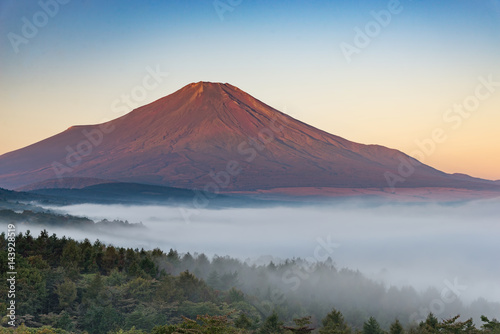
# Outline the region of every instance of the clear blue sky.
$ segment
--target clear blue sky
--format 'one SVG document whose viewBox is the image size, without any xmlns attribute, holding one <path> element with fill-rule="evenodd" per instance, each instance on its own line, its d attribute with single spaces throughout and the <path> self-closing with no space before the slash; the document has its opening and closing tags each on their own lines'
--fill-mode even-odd
<svg viewBox="0 0 500 334">
<path fill-rule="evenodd" d="M 478 176 L 500 179 L 500 142 L 498 132 L 500 121 L 500 88 L 483 101 L 471 117 L 463 120 L 456 129 L 442 120 L 446 110 L 475 92 L 479 77 L 491 76 L 500 82 L 500 0 L 400 1 L 397 14 L 392 12 L 390 22 L 374 33 L 368 46 L 360 48 L 348 62 L 342 51 L 342 43 L 355 46 L 356 26 L 363 31 L 375 19 L 371 13 L 389 10 L 392 1 L 281 1 L 219 0 L 219 14 L 212 1 L 117 1 L 71 0 L 54 10 L 54 0 L 42 0 L 53 16 L 46 14 L 38 1 L 3 1 L 0 6 L 0 154 L 25 146 L 62 131 L 71 125 L 96 123 L 119 116 L 110 105 L 141 83 L 149 68 L 158 68 L 170 74 L 137 105 L 144 104 L 169 94 L 191 82 L 204 81 L 230 82 L 276 108 L 319 128 L 357 142 L 380 144 L 410 153 L 419 147 L 415 142 L 427 139 L 435 128 L 444 128 L 448 139 L 425 157 L 425 162 L 448 172 L 463 172 Z M 22 32 L 26 21 L 38 24 L 37 32 L 25 37 Z M 13 35 L 27 39 L 13 47 Z"/>
</svg>

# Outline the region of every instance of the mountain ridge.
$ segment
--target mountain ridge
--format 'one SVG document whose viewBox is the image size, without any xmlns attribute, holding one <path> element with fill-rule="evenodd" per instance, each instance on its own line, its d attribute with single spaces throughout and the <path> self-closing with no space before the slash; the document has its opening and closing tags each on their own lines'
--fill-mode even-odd
<svg viewBox="0 0 500 334">
<path fill-rule="evenodd" d="M 220 192 L 267 190 L 281 188 L 321 187 L 338 188 L 388 188 L 388 174 L 399 178 L 396 186 L 408 188 L 429 187 L 476 189 L 497 189 L 498 185 L 487 180 L 478 181 L 471 177 L 447 174 L 417 161 L 402 152 L 379 145 L 367 145 L 356 143 L 311 126 L 279 111 L 230 84 L 198 82 L 187 85 L 173 93 L 136 109 L 116 119 L 102 124 L 73 126 L 58 134 L 26 147 L 0 156 L 0 187 L 14 189 L 56 178 L 94 178 L 124 182 L 134 182 L 201 190 L 208 186 Z M 401 167 L 404 163 L 414 171 L 407 177 L 402 176 Z"/>
</svg>

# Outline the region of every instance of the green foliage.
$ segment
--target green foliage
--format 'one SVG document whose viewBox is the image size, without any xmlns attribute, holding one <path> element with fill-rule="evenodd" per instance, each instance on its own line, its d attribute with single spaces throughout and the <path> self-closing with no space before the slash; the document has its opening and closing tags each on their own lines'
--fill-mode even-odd
<svg viewBox="0 0 500 334">
<path fill-rule="evenodd" d="M 128 314 L 125 320 L 124 327 L 127 328 L 132 328 L 134 327 L 140 330 L 151 331 L 155 324 L 162 323 L 167 323 L 169 319 L 163 313 L 159 313 L 157 309 L 152 307 L 139 304 L 132 313 Z"/>
<path fill-rule="evenodd" d="M 47 295 L 46 281 L 43 272 L 31 266 L 25 258 L 17 258 L 17 266 L 16 295 L 17 299 L 24 301 L 19 305 L 18 312 L 20 314 L 32 314 L 30 315 L 41 313 L 44 307 L 44 303 Z"/>
<path fill-rule="evenodd" d="M 117 331 L 111 331 L 110 334 L 143 334 L 147 333 L 143 331 L 135 328 L 135 327 L 130 328 L 132 329 L 126 330 L 121 329 Z"/>
<path fill-rule="evenodd" d="M 196 318 L 196 316 L 200 314 L 215 315 L 221 315 L 222 313 L 221 309 L 215 303 L 209 302 L 202 302 L 196 303 L 189 301 L 185 301 L 179 305 L 179 310 L 180 314 L 189 318 Z"/>
<path fill-rule="evenodd" d="M 227 294 L 227 302 L 231 304 L 233 303 L 237 303 L 243 301 L 244 301 L 245 297 L 243 292 L 233 287 L 233 288 L 230 289 Z"/>
<path fill-rule="evenodd" d="M 270 316 L 266 318 L 263 324 L 260 328 L 259 333 L 261 334 L 278 333 L 285 333 L 285 329 L 283 327 L 284 323 L 283 322 L 279 320 L 279 317 L 276 311 L 273 311 L 273 312 Z"/>
<path fill-rule="evenodd" d="M 457 321 L 460 316 L 458 315 L 452 318 L 447 319 L 437 325 L 440 333 L 447 334 L 458 334 L 462 333 L 473 334 L 480 332 L 475 328 L 472 318 L 462 322 Z"/>
<path fill-rule="evenodd" d="M 74 317 L 72 318 L 68 312 L 64 311 L 63 310 L 59 316 L 58 316 L 54 325 L 57 328 L 63 329 L 67 331 L 73 332 L 75 329 L 75 321 Z"/>
<path fill-rule="evenodd" d="M 32 328 L 26 327 L 23 323 L 19 326 L 14 328 L 10 327 L 11 328 L 0 327 L 0 334 L 70 334 L 71 332 L 49 326 L 44 326 L 37 328 Z"/>
<path fill-rule="evenodd" d="M 312 332 L 315 329 L 310 327 L 311 321 L 311 316 L 306 316 L 308 317 L 297 318 L 293 319 L 295 326 L 283 326 L 286 330 L 292 333 L 305 334 Z"/>
<path fill-rule="evenodd" d="M 331 307 L 325 308 L 325 299 L 340 300 L 347 298 L 343 293 L 346 282 L 358 281 L 361 293 L 351 296 L 356 305 L 363 305 L 367 291 L 387 304 L 385 288 L 368 280 L 357 272 L 335 269 L 332 264 L 322 264 L 305 271 L 304 262 L 293 260 L 267 266 L 251 266 L 229 257 L 216 257 L 211 261 L 203 254 L 179 254 L 172 249 L 166 254 L 158 248 L 150 251 L 110 246 L 97 241 L 92 243 L 87 239 L 81 242 L 51 235 L 44 229 L 36 239 L 29 232 L 16 236 L 16 300 L 21 301 L 17 310 L 18 320 L 23 324 L 16 328 L 0 327 L 0 333 L 125 333 L 129 334 L 198 333 L 292 333 L 351 334 L 363 326 L 362 334 L 384 334 L 379 324 L 373 317 L 365 322 L 369 314 L 382 315 L 381 322 L 388 328 L 391 320 L 378 309 L 368 312 L 369 308 L 351 307 L 343 313 Z M 432 313 L 416 327 L 405 329 L 397 319 L 389 327 L 389 334 L 478 334 L 500 334 L 500 322 L 483 317 L 481 329 L 476 329 L 471 319 L 460 322 L 458 316 L 440 322 Z M 5 233 L 0 235 L 0 276 L 4 282 L 8 271 Z M 312 279 L 302 279 L 297 290 L 280 288 L 272 282 L 287 280 L 294 283 L 293 278 L 311 275 L 313 268 L 316 276 Z M 328 286 L 332 280 L 337 284 L 330 297 L 312 294 L 314 285 Z M 0 312 L 6 315 L 7 285 L 0 286 Z M 409 299 L 418 297 L 410 291 L 407 295 Z M 313 296 L 306 301 L 303 297 L 305 293 Z M 7 318 L 3 316 L 2 325 L 7 326 Z M 322 319 L 319 325 L 316 319 Z"/>
<path fill-rule="evenodd" d="M 66 278 L 63 283 L 56 286 L 55 292 L 59 299 L 59 306 L 63 309 L 70 309 L 76 299 L 77 295 L 76 284 L 72 281 Z"/>
<path fill-rule="evenodd" d="M 404 329 L 402 325 L 397 318 L 391 325 L 390 327 L 389 334 L 405 334 Z"/>
<path fill-rule="evenodd" d="M 185 333 L 200 334 L 226 334 L 239 333 L 240 331 L 233 326 L 227 315 L 220 316 L 198 315 L 195 321 L 184 316 L 183 321 L 181 324 L 175 326 L 171 325 L 157 326 L 152 330 L 151 334 L 181 334 Z"/>
<path fill-rule="evenodd" d="M 180 274 L 178 284 L 180 288 L 183 292 L 184 297 L 189 301 L 198 302 L 205 300 L 213 300 L 213 295 L 211 290 L 204 281 L 199 279 L 188 271 L 185 271 Z"/>
<path fill-rule="evenodd" d="M 429 313 L 428 317 L 426 318 L 425 325 L 429 331 L 434 332 L 438 330 L 439 321 L 438 320 L 433 314 L 434 313 Z"/>
<path fill-rule="evenodd" d="M 335 309 L 333 309 L 322 321 L 323 326 L 319 331 L 320 334 L 350 334 L 351 330 L 350 326 L 346 323 L 343 316 L 341 312 Z"/>
<path fill-rule="evenodd" d="M 248 330 L 253 329 L 254 325 L 252 321 L 246 314 L 242 312 L 234 322 L 235 327 L 240 329 L 244 329 Z"/>
<path fill-rule="evenodd" d="M 85 290 L 84 297 L 85 298 L 89 300 L 93 300 L 98 298 L 97 297 L 103 288 L 103 286 L 104 286 L 102 277 L 99 273 L 92 275 L 92 279 L 88 285 Z"/>
<path fill-rule="evenodd" d="M 486 316 L 482 315 L 481 317 L 481 321 L 485 323 L 481 326 L 481 327 L 485 332 L 495 334 L 499 334 L 500 332 L 500 322 L 496 319 L 489 320 Z"/>
<path fill-rule="evenodd" d="M 365 334 L 384 334 L 383 330 L 381 329 L 379 324 L 375 318 L 374 317 L 370 317 L 369 320 L 364 323 L 362 333 Z"/>
<path fill-rule="evenodd" d="M 115 309 L 110 305 L 105 307 L 97 305 L 91 305 L 86 311 L 81 318 L 80 326 L 90 333 L 106 333 L 112 330 L 118 330 L 123 324 L 123 316 Z"/>
<path fill-rule="evenodd" d="M 209 275 L 207 279 L 207 285 L 208 285 L 214 289 L 218 290 L 222 290 L 222 286 L 219 275 L 214 269 Z"/>
</svg>

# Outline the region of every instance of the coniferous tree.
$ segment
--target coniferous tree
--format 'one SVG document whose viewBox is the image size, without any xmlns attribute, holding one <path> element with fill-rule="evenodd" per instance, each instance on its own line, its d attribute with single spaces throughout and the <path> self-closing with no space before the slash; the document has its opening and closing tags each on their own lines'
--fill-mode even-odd
<svg viewBox="0 0 500 334">
<path fill-rule="evenodd" d="M 100 273 L 96 273 L 98 274 L 95 274 L 86 290 L 86 294 L 83 296 L 89 300 L 95 300 L 103 288 L 104 284 L 101 276 Z"/>
<path fill-rule="evenodd" d="M 58 296 L 59 300 L 59 305 L 62 309 L 67 310 L 71 309 L 74 301 L 76 300 L 77 294 L 76 284 L 72 281 L 66 278 L 63 282 L 56 287 L 55 292 Z"/>
<path fill-rule="evenodd" d="M 208 285 L 214 289 L 219 290 L 221 290 L 221 285 L 220 278 L 217 272 L 218 271 L 213 270 L 209 275 L 206 282 L 207 282 L 207 286 Z"/>
<path fill-rule="evenodd" d="M 376 319 L 374 317 L 370 317 L 369 320 L 364 323 L 362 333 L 365 334 L 382 334 L 384 333 Z"/>
<path fill-rule="evenodd" d="M 237 328 L 249 330 L 250 329 L 253 327 L 253 324 L 251 320 L 246 314 L 242 312 L 234 322 L 235 327 Z"/>
<path fill-rule="evenodd" d="M 350 326 L 346 323 L 343 316 L 341 312 L 335 309 L 333 309 L 322 321 L 323 326 L 319 331 L 320 334 L 350 334 L 351 330 Z"/>
<path fill-rule="evenodd" d="M 438 331 L 439 320 L 435 317 L 433 313 L 429 313 L 425 321 L 420 323 L 419 328 L 423 331 L 427 332 L 428 333 L 437 333 Z"/>
<path fill-rule="evenodd" d="M 309 326 L 311 323 L 311 316 L 306 316 L 308 317 L 297 318 L 293 319 L 295 326 L 291 327 L 292 326 L 284 326 L 284 330 L 285 329 L 293 333 L 302 334 L 306 334 L 311 332 L 315 329 Z"/>
<path fill-rule="evenodd" d="M 279 334 L 281 333 L 285 333 L 285 331 L 283 327 L 283 322 L 279 320 L 279 317 L 276 311 L 272 311 L 274 312 L 268 317 L 265 320 L 259 331 L 260 334 L 266 334 L 275 333 Z"/>
<path fill-rule="evenodd" d="M 392 334 L 404 334 L 404 329 L 402 325 L 401 324 L 397 318 L 392 324 L 391 324 L 389 333 Z"/>
<path fill-rule="evenodd" d="M 481 321 L 485 322 L 484 323 L 481 327 L 483 330 L 483 331 L 494 334 L 499 334 L 500 332 L 500 322 L 496 319 L 489 320 L 486 316 L 482 315 L 481 317 Z"/>
<path fill-rule="evenodd" d="M 448 334 L 458 334 L 463 333 L 470 334 L 474 334 L 479 332 L 475 327 L 472 318 L 462 322 L 457 320 L 459 319 L 460 315 L 445 320 L 438 324 L 439 333 Z"/>
</svg>

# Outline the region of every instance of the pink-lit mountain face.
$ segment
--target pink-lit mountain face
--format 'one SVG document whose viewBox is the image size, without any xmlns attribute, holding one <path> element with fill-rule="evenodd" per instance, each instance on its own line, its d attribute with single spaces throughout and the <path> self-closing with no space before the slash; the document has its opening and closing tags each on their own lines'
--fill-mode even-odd
<svg viewBox="0 0 500 334">
<path fill-rule="evenodd" d="M 241 191 L 270 190 L 278 188 L 308 188 L 312 187 L 333 188 L 413 188 L 434 187 L 472 189 L 479 190 L 500 188 L 494 183 L 473 178 L 446 174 L 416 161 L 399 151 L 376 145 L 362 145 L 325 132 L 301 122 L 282 113 L 229 84 L 200 82 L 188 85 L 172 94 L 139 108 L 115 120 L 98 125 L 74 126 L 61 133 L 27 147 L 0 156 L 0 187 L 16 189 L 39 183 L 56 184 L 49 179 L 61 180 L 65 187 L 70 187 L 72 182 L 81 182 L 82 178 L 143 183 L 213 191 Z"/>
</svg>

